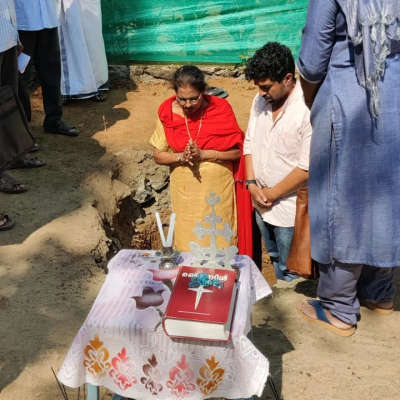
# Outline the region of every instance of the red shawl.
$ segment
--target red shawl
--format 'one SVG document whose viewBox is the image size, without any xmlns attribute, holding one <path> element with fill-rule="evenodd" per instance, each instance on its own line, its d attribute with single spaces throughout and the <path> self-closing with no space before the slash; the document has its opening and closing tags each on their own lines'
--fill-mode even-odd
<svg viewBox="0 0 400 400">
<path fill-rule="evenodd" d="M 202 126 L 198 136 L 196 137 L 200 123 L 201 114 L 193 119 L 187 118 L 188 126 L 192 137 L 201 149 L 210 149 L 220 151 L 226 151 L 238 146 L 243 154 L 243 143 L 244 135 L 237 122 L 231 106 L 226 100 L 215 96 L 204 95 L 209 104 L 203 112 L 202 117 Z M 239 254 L 245 254 L 252 257 L 252 208 L 250 196 L 248 192 L 245 188 L 245 181 L 246 177 L 245 168 L 245 161 L 242 153 L 241 159 L 234 163 L 234 170 L 238 223 L 238 242 Z M 183 152 L 189 140 L 184 118 L 172 112 L 172 105 L 177 96 L 172 96 L 161 104 L 158 111 L 159 118 L 163 125 L 167 140 L 170 147 L 177 152 Z"/>
</svg>

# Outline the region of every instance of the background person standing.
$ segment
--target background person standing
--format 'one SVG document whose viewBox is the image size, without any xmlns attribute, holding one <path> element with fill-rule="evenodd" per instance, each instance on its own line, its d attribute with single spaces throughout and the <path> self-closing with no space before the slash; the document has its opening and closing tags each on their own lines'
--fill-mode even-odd
<svg viewBox="0 0 400 400">
<path fill-rule="evenodd" d="M 25 192 L 26 190 L 25 186 L 18 182 L 10 175 L 3 171 L 7 168 L 29 168 L 40 167 L 46 163 L 36 158 L 28 158 L 25 154 L 34 147 L 34 141 L 29 131 L 25 117 L 17 97 L 18 89 L 18 77 L 17 54 L 21 51 L 18 41 L 18 37 L 15 10 L 14 5 L 14 0 L 0 0 L 0 86 L 1 90 L 0 107 L 0 191 L 5 193 L 14 194 Z M 5 230 L 9 229 L 13 226 L 13 222 L 7 214 L 0 213 L 0 230 Z"/>
<path fill-rule="evenodd" d="M 94 101 L 105 101 L 104 91 L 108 90 L 108 68 L 102 31 L 102 17 L 100 0 L 61 0 L 59 35 L 62 58 L 61 63 L 62 69 L 61 92 L 65 100 L 84 99 L 89 98 Z"/>
<path fill-rule="evenodd" d="M 17 78 L 17 52 L 18 36 L 16 26 L 15 12 L 14 5 L 11 0 L 0 0 L 0 85 L 9 84 L 16 90 L 18 81 Z M 3 213 L 0 210 L 0 230 L 5 230 L 13 228 L 14 223 L 8 215 Z M 3 185 L 3 172 L 0 168 L 0 185 Z M 21 185 L 17 184 L 17 190 L 19 187 L 24 188 Z M 0 165 L 4 163 L 0 157 Z"/>
<path fill-rule="evenodd" d="M 396 0 L 371 1 L 367 0 L 310 0 L 298 64 L 306 101 L 312 109 L 311 116 L 313 131 L 310 160 L 309 207 L 312 258 L 319 262 L 318 299 L 300 304 L 300 311 L 307 319 L 343 336 L 353 335 L 360 313 L 360 302 L 381 314 L 392 312 L 395 293 L 392 268 L 400 266 L 400 183 L 400 2 Z"/>
<path fill-rule="evenodd" d="M 15 0 L 16 11 L 19 35 L 21 43 L 24 47 L 24 52 L 32 58 L 42 89 L 45 118 L 43 125 L 46 132 L 56 134 L 60 134 L 68 136 L 76 136 L 80 134 L 77 128 L 71 127 L 62 121 L 62 106 L 60 85 L 61 83 L 61 70 L 60 55 L 58 33 L 57 0 Z M 24 72 L 22 81 L 24 85 L 27 72 Z"/>
</svg>

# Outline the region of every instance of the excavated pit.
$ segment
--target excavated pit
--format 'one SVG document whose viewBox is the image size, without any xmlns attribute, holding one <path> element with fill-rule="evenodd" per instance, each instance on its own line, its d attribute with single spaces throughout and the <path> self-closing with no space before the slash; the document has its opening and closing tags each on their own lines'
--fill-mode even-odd
<svg viewBox="0 0 400 400">
<path fill-rule="evenodd" d="M 110 171 L 109 178 L 111 182 L 109 184 L 111 193 L 108 197 L 95 200 L 94 205 L 98 211 L 105 239 L 99 242 L 95 249 L 91 253 L 97 265 L 107 271 L 107 262 L 122 248 L 147 249 L 161 249 L 161 242 L 154 213 L 159 211 L 162 221 L 167 222 L 171 211 L 169 201 L 169 168 L 157 165 L 149 152 L 129 150 L 118 154 L 107 167 Z M 274 284 L 276 280 L 270 259 L 264 249 L 262 253 L 262 273 L 270 284 Z M 101 193 L 105 192 L 103 182 Z"/>
<path fill-rule="evenodd" d="M 97 264 L 105 269 L 110 258 L 123 248 L 146 249 L 159 249 L 161 244 L 154 213 L 159 212 L 163 221 L 167 221 L 170 213 L 169 198 L 169 168 L 157 165 L 149 152 L 129 150 L 116 155 L 108 166 L 110 170 L 110 192 L 106 197 L 96 198 L 92 205 L 97 208 L 106 239 L 98 244 L 92 252 L 92 256 Z M 101 193 L 107 191 L 102 189 Z"/>
</svg>

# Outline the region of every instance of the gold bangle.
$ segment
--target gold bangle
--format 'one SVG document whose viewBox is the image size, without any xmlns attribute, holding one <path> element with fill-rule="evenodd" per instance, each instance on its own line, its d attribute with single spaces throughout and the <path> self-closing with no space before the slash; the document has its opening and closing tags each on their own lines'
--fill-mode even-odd
<svg viewBox="0 0 400 400">
<path fill-rule="evenodd" d="M 215 150 L 215 160 L 218 161 L 218 156 L 219 152 Z"/>
</svg>

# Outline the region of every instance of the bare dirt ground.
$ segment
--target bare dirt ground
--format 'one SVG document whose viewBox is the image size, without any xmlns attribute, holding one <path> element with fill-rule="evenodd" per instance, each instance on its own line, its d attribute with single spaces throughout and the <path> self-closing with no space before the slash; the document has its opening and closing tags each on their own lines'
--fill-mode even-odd
<svg viewBox="0 0 400 400">
<path fill-rule="evenodd" d="M 80 127 L 82 134 L 77 139 L 42 133 L 41 122 L 43 115 L 39 93 L 33 98 L 34 113 L 32 129 L 41 147 L 39 155 L 49 164 L 41 169 L 12 171 L 13 175 L 29 186 L 29 192 L 18 195 L 0 194 L 0 207 L 15 218 L 17 224 L 13 230 L 0 233 L 0 400 L 38 399 L 53 400 L 62 398 L 51 372 L 51 366 L 57 371 L 73 338 L 83 321 L 105 277 L 103 270 L 93 261 L 100 244 L 107 243 L 101 216 L 115 211 L 118 201 L 128 190 L 127 177 L 119 181 L 114 166 L 129 163 L 126 153 L 138 150 L 150 150 L 147 141 L 154 127 L 157 107 L 172 91 L 163 83 L 141 84 L 136 88 L 121 84 L 109 93 L 107 102 L 100 104 L 87 101 L 64 106 L 65 120 Z M 261 301 L 255 306 L 253 336 L 255 344 L 270 360 L 272 377 L 285 400 L 396 400 L 400 398 L 400 355 L 399 345 L 400 312 L 383 317 L 364 309 L 357 334 L 350 338 L 341 338 L 309 325 L 297 314 L 296 305 L 307 296 L 315 295 L 316 282 L 304 281 L 295 284 L 275 285 L 273 297 Z M 245 130 L 251 101 L 255 91 L 252 85 L 244 81 L 222 78 L 209 83 L 226 89 L 241 126 Z M 109 399 L 111 394 L 103 390 L 102 399 Z M 139 163 L 127 170 L 134 175 Z M 270 392 L 266 389 L 262 399 L 270 399 Z M 400 310 L 400 301 L 396 302 L 396 310 Z"/>
</svg>

